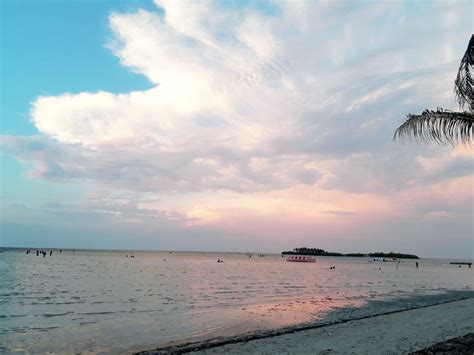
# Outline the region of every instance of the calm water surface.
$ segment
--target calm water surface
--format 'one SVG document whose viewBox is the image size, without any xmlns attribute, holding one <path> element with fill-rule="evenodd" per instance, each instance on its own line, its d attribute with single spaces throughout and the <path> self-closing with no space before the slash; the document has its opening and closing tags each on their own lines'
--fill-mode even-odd
<svg viewBox="0 0 474 355">
<path fill-rule="evenodd" d="M 211 338 L 222 335 L 233 335 L 248 331 L 276 328 L 307 322 L 319 322 L 357 315 L 361 312 L 378 313 L 389 307 L 405 306 L 412 296 L 432 294 L 442 295 L 451 290 L 470 292 L 473 286 L 473 270 L 466 267 L 459 268 L 449 264 L 447 260 L 421 260 L 419 270 L 411 260 L 398 265 L 394 263 L 369 263 L 367 258 L 318 258 L 316 263 L 288 263 L 278 255 L 248 258 L 245 254 L 203 253 L 134 252 L 135 258 L 125 258 L 126 252 L 82 251 L 55 251 L 53 256 L 26 255 L 24 250 L 4 250 L 0 255 L 0 351 L 55 352 L 87 351 L 102 352 L 124 352 L 151 348 L 174 340 Z M 224 259 L 224 263 L 215 263 L 218 258 Z M 389 300 L 399 300 L 394 303 L 383 303 Z M 332 265 L 336 266 L 335 270 L 328 269 Z"/>
</svg>

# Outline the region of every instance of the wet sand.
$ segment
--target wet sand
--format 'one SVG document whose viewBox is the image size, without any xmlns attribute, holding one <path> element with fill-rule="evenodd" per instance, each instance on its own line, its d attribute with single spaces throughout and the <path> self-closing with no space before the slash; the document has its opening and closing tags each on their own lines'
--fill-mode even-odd
<svg viewBox="0 0 474 355">
<path fill-rule="evenodd" d="M 407 353 L 417 351 L 447 340 L 474 332 L 474 298 L 464 299 L 440 304 L 401 311 L 349 321 L 343 321 L 328 325 L 259 338 L 250 339 L 249 337 L 228 339 L 220 342 L 205 342 L 198 344 L 166 348 L 151 353 L 184 352 L 227 354 L 258 353 L 296 353 L 300 354 L 321 353 Z"/>
</svg>

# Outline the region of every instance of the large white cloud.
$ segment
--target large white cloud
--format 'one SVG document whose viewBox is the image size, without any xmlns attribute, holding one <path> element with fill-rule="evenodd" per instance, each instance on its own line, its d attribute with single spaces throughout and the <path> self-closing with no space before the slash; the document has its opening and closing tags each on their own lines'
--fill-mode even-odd
<svg viewBox="0 0 474 355">
<path fill-rule="evenodd" d="M 124 66 L 146 76 L 156 86 L 150 90 L 120 94 L 102 92 L 40 97 L 34 102 L 31 113 L 33 122 L 44 136 L 54 138 L 62 149 L 83 156 L 90 178 L 127 184 L 130 188 L 171 189 L 215 189 L 256 190 L 300 183 L 314 183 L 323 174 L 309 167 L 315 161 L 321 162 L 329 155 L 372 154 L 386 148 L 393 130 L 406 112 L 435 104 L 453 107 L 449 93 L 455 66 L 453 53 L 461 53 L 466 39 L 452 40 L 451 36 L 463 34 L 468 18 L 462 11 L 467 3 L 454 3 L 447 13 L 445 4 L 432 4 L 426 16 L 415 18 L 400 4 L 367 4 L 301 3 L 287 2 L 267 5 L 272 11 L 252 6 L 236 8 L 213 2 L 190 3 L 157 1 L 164 14 L 142 10 L 135 13 L 111 14 L 110 24 L 114 37 L 108 45 Z M 58 159 L 63 174 L 78 176 L 77 171 Z M 428 34 L 424 25 L 438 22 L 444 24 Z M 142 180 L 141 184 L 129 185 L 134 178 Z"/>
<path fill-rule="evenodd" d="M 459 59 L 464 51 L 471 31 L 471 2 L 398 3 L 394 2 L 269 2 L 265 5 L 251 3 L 238 7 L 211 1 L 156 1 L 157 10 L 111 14 L 109 19 L 112 37 L 107 45 L 126 69 L 145 75 L 153 85 L 152 89 L 118 94 L 100 91 L 38 97 L 32 104 L 31 118 L 41 135 L 28 137 L 2 136 L 3 148 L 31 166 L 31 176 L 62 182 L 86 182 L 113 189 L 156 194 L 177 201 L 188 193 L 207 194 L 208 201 L 217 201 L 215 206 L 202 206 L 198 203 L 176 204 L 183 215 L 201 215 L 226 207 L 220 194 L 248 194 L 241 202 L 250 201 L 257 207 L 259 195 L 276 191 L 297 191 L 313 186 L 320 199 L 331 199 L 333 195 L 321 192 L 334 190 L 359 194 L 374 193 L 391 197 L 400 191 L 472 174 L 472 156 L 462 153 L 447 153 L 445 148 L 393 144 L 392 134 L 407 112 L 418 112 L 428 107 L 456 108 L 452 93 L 452 86 Z M 318 213 L 335 214 L 354 213 L 337 207 L 337 201 L 314 200 Z M 175 210 L 160 201 L 156 210 Z"/>
</svg>

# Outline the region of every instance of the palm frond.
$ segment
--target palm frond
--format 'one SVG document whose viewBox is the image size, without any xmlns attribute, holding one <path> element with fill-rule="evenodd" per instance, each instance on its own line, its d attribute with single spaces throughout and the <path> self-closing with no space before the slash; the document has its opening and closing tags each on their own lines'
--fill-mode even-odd
<svg viewBox="0 0 474 355">
<path fill-rule="evenodd" d="M 434 142 L 441 145 L 446 144 L 454 146 L 459 143 L 472 146 L 473 138 L 474 108 L 474 91 L 473 87 L 474 81 L 473 75 L 474 57 L 474 34 L 472 34 L 467 49 L 461 61 L 455 81 L 454 93 L 462 110 L 466 105 L 469 112 L 456 112 L 445 110 L 439 108 L 435 111 L 430 110 L 426 110 L 420 115 L 407 114 L 407 120 L 394 132 L 393 140 L 410 139 L 420 142 Z"/>
<path fill-rule="evenodd" d="M 469 111 L 474 111 L 474 92 L 473 88 L 474 82 L 473 74 L 474 60 L 474 35 L 472 35 L 465 53 L 461 60 L 456 79 L 455 80 L 454 93 L 462 110 L 466 105 Z"/>
<path fill-rule="evenodd" d="M 472 145 L 473 139 L 474 114 L 471 112 L 454 112 L 438 108 L 436 111 L 426 110 L 420 115 L 407 114 L 407 119 L 395 132 L 393 138 L 395 140 L 411 139 L 420 142 L 434 142 L 442 145 L 446 144 L 453 145 L 460 143 L 467 145 Z"/>
</svg>

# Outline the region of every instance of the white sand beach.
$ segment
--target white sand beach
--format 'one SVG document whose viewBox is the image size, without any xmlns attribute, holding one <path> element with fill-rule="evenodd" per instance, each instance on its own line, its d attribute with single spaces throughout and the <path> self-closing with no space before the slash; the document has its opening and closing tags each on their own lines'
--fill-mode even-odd
<svg viewBox="0 0 474 355">
<path fill-rule="evenodd" d="M 444 304 L 411 310 L 338 324 L 315 329 L 301 331 L 294 333 L 225 345 L 201 351 L 199 353 L 230 354 L 259 353 L 273 354 L 278 353 L 310 354 L 319 353 L 369 353 L 373 354 L 388 353 L 405 353 L 422 349 L 434 344 L 454 337 L 461 336 L 474 331 L 474 299 L 456 301 Z"/>
</svg>

